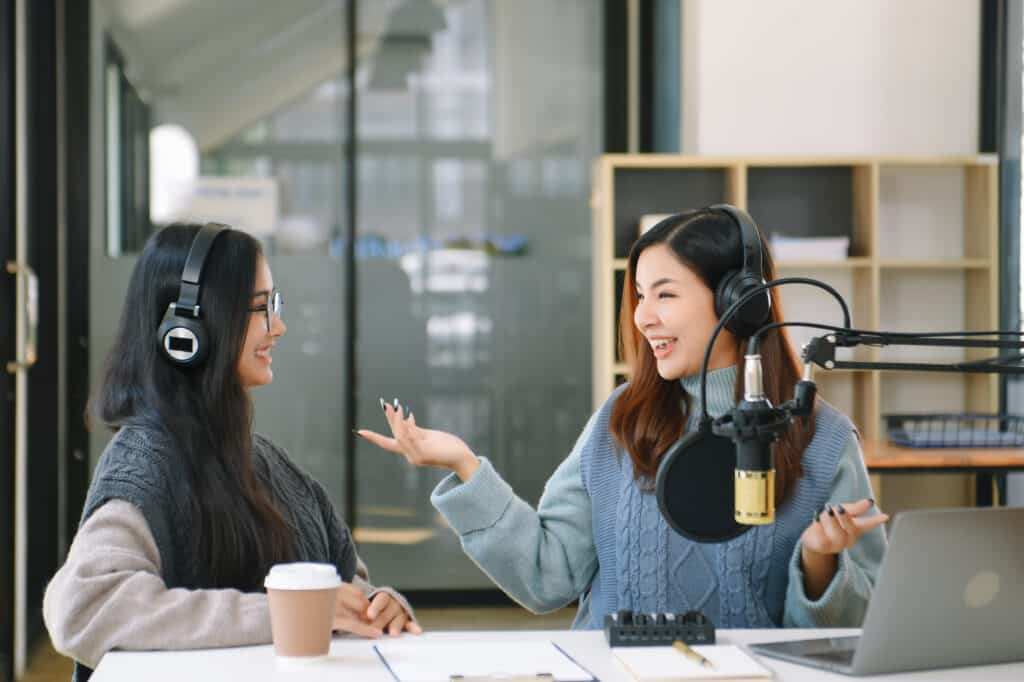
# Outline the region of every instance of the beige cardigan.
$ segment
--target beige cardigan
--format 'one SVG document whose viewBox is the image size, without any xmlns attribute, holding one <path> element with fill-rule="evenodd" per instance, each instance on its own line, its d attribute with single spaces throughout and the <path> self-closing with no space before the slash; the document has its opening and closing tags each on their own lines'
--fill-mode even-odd
<svg viewBox="0 0 1024 682">
<path fill-rule="evenodd" d="M 263 644 L 272 642 L 267 599 L 265 593 L 244 593 L 234 589 L 168 589 L 162 579 L 159 551 L 140 509 L 125 500 L 113 499 L 100 506 L 78 530 L 66 561 L 47 587 L 43 604 L 44 620 L 56 650 L 94 669 L 105 653 L 113 649 L 145 650 L 206 648 Z M 360 559 L 352 583 L 369 596 L 384 589 L 399 600 L 411 617 L 414 613 L 405 598 L 390 588 L 374 588 L 368 581 L 367 568 Z"/>
</svg>

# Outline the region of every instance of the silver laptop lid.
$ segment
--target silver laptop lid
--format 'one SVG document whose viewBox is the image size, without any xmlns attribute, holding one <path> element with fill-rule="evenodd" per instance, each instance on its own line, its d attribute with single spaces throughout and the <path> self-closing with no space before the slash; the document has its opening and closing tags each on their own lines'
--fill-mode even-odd
<svg viewBox="0 0 1024 682">
<path fill-rule="evenodd" d="M 907 511 L 896 515 L 890 543 L 863 624 L 863 632 L 851 667 L 854 673 L 893 672 L 1024 660 L 1024 561 L 1024 508 L 967 509 Z"/>
</svg>

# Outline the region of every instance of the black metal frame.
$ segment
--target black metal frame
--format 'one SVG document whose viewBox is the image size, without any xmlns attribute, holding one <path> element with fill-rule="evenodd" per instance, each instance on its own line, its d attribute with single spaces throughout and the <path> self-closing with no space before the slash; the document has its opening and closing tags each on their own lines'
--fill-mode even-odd
<svg viewBox="0 0 1024 682">
<path fill-rule="evenodd" d="M 677 153 L 681 151 L 679 132 L 681 97 L 680 13 L 682 0 L 638 0 L 637 54 L 638 60 L 638 100 L 637 105 L 638 127 L 638 152 Z"/>
<path fill-rule="evenodd" d="M 347 440 L 345 452 L 346 465 L 344 502 L 346 522 L 351 529 L 357 526 L 356 445 L 357 407 L 352 397 L 356 392 L 357 370 L 357 280 L 355 252 L 357 215 L 357 151 L 355 142 L 357 121 L 357 89 L 356 85 L 357 65 L 357 10 L 358 0 L 347 0 L 346 23 L 347 74 L 349 85 L 345 155 L 346 176 L 344 189 L 348 207 L 344 241 L 345 279 L 344 315 L 347 331 L 345 342 L 346 374 L 345 380 L 350 389 L 344 417 Z"/>
<path fill-rule="evenodd" d="M 26 2 L 26 71 L 29 75 L 25 86 L 26 128 L 23 141 L 26 145 L 26 177 L 31 179 L 26 189 L 26 211 L 28 230 L 28 260 L 38 276 L 39 310 L 37 351 L 39 360 L 27 374 L 28 384 L 27 532 L 32 541 L 26 544 L 26 641 L 30 646 L 44 630 L 41 609 L 46 584 L 59 565 L 59 505 L 52 504 L 59 494 L 59 432 L 54 426 L 53 406 L 59 403 L 60 342 L 61 327 L 58 308 L 61 259 L 58 255 L 58 208 L 55 199 L 59 191 L 57 173 L 57 67 L 56 48 L 57 20 L 56 1 Z"/>
<path fill-rule="evenodd" d="M 14 379 L 3 367 L 15 355 L 15 279 L 2 269 L 3 264 L 14 258 L 15 240 L 14 228 L 15 170 L 14 156 L 15 66 L 15 0 L 0 0 L 0 680 L 13 680 L 14 544 Z"/>
<path fill-rule="evenodd" d="M 604 151 L 608 153 L 623 152 L 628 151 L 628 16 L 627 3 L 623 0 L 604 0 Z"/>
<path fill-rule="evenodd" d="M 979 150 L 999 154 L 999 244 L 1000 266 L 999 325 L 1001 329 L 1020 329 L 1020 234 L 1022 98 L 1021 86 L 1022 72 L 1021 56 L 1024 37 L 1022 6 L 1018 0 L 983 0 L 981 7 L 980 111 Z M 989 504 L 993 501 L 991 481 L 988 476 L 979 476 L 976 483 L 976 498 L 979 504 Z M 1000 382 L 1000 412 L 1008 411 L 1008 382 L 1017 380 L 1005 376 Z M 996 479 L 1001 499 L 1006 499 L 1006 475 L 999 475 Z"/>
<path fill-rule="evenodd" d="M 89 436 L 85 416 L 89 393 L 89 321 L 90 185 L 91 172 L 90 135 L 90 32 L 91 20 L 90 3 L 73 0 L 59 0 L 62 16 L 59 39 L 63 40 L 62 67 L 64 71 L 63 122 L 64 142 L 63 186 L 65 193 L 63 222 L 65 227 L 64 257 L 65 261 L 65 363 L 66 381 L 65 406 L 67 418 L 65 443 L 66 481 L 65 522 L 69 535 L 68 544 L 77 526 L 84 503 L 90 477 L 89 452 Z"/>
<path fill-rule="evenodd" d="M 637 35 L 637 87 L 638 99 L 636 108 L 637 116 L 637 151 L 643 153 L 656 151 L 654 135 L 654 123 L 656 112 L 656 94 L 658 90 L 656 82 L 655 69 L 657 55 L 655 15 L 656 11 L 654 0 L 638 0 Z"/>
</svg>

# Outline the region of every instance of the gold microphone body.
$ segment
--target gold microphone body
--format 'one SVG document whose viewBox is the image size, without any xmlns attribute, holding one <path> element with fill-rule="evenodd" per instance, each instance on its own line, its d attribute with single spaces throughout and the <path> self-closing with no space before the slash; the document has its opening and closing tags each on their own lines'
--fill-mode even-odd
<svg viewBox="0 0 1024 682">
<path fill-rule="evenodd" d="M 735 512 L 734 517 L 736 522 L 745 525 L 766 525 L 773 522 L 775 513 L 774 501 L 775 497 L 775 469 L 765 471 L 751 470 L 742 470 L 737 468 L 735 472 Z"/>
<path fill-rule="evenodd" d="M 746 355 L 744 370 L 744 397 L 735 410 L 733 439 L 736 444 L 736 466 L 734 478 L 734 518 L 737 523 L 748 525 L 766 525 L 772 523 L 775 517 L 775 476 L 773 448 L 780 430 L 779 414 L 764 394 L 760 355 Z"/>
</svg>

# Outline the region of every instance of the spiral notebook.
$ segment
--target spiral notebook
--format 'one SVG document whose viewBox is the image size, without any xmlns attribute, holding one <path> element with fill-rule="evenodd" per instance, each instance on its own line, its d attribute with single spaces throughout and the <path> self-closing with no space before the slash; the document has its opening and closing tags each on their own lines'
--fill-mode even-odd
<svg viewBox="0 0 1024 682">
<path fill-rule="evenodd" d="M 639 682 L 674 682 L 682 680 L 763 680 L 772 678 L 774 674 L 741 648 L 733 645 L 696 645 L 691 648 L 713 663 L 711 668 L 703 666 L 668 646 L 634 647 L 614 647 L 612 653 L 622 666 Z"/>
</svg>

